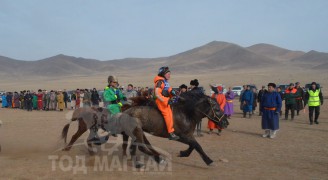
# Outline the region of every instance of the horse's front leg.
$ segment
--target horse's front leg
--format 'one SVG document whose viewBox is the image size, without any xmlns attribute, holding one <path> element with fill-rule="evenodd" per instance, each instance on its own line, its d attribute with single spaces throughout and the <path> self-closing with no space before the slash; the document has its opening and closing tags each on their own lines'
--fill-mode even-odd
<svg viewBox="0 0 328 180">
<path fill-rule="evenodd" d="M 192 141 L 191 139 L 191 144 L 200 155 L 205 163 L 208 165 L 211 165 L 213 163 L 213 159 L 212 161 L 203 150 L 199 143 L 194 139 Z"/>
</svg>

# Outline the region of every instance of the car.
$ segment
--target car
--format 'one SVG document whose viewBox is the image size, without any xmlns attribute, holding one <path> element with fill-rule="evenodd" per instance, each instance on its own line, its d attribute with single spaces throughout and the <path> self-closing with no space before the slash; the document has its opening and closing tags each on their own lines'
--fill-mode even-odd
<svg viewBox="0 0 328 180">
<path fill-rule="evenodd" d="M 3 91 L 0 91 L 0 102 L 2 102 L 2 95 L 3 95 L 7 92 Z"/>
<path fill-rule="evenodd" d="M 280 88 L 282 93 L 284 94 L 286 89 L 291 85 L 287 84 L 280 84 L 278 87 Z"/>
<path fill-rule="evenodd" d="M 235 95 L 240 96 L 242 89 L 243 91 L 243 86 L 233 86 L 232 89 L 232 93 L 233 91 Z"/>
</svg>

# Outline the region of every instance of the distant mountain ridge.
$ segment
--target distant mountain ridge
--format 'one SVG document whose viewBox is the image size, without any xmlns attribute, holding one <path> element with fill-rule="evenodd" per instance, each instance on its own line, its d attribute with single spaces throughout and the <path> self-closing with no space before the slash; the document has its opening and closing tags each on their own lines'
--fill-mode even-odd
<svg viewBox="0 0 328 180">
<path fill-rule="evenodd" d="M 214 41 L 202 46 L 167 57 L 155 58 L 130 58 L 104 61 L 100 61 L 95 59 L 78 58 L 61 54 L 51 57 L 35 61 L 26 61 L 16 60 L 8 57 L 0 56 L 0 75 L 16 77 L 23 76 L 42 76 L 46 77 L 80 75 L 90 75 L 105 71 L 116 72 L 142 72 L 155 71 L 161 66 L 168 66 L 177 73 L 182 73 L 191 71 L 195 73 L 200 72 L 205 72 L 211 70 L 225 70 L 252 69 L 266 67 L 276 67 L 289 65 L 296 66 L 303 68 L 324 69 L 321 67 L 327 67 L 328 63 L 328 53 L 324 53 L 315 51 L 311 51 L 306 53 L 301 51 L 293 51 L 268 44 L 258 44 L 248 47 L 242 47 L 236 44 L 226 42 Z"/>
</svg>

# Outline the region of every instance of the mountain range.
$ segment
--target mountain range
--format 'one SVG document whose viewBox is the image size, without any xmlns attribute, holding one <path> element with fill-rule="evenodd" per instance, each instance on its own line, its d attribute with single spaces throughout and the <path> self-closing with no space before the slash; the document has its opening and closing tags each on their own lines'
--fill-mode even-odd
<svg viewBox="0 0 328 180">
<path fill-rule="evenodd" d="M 150 71 L 155 71 L 162 66 L 169 66 L 174 71 L 182 74 L 187 72 L 198 73 L 215 70 L 225 71 L 234 70 L 263 68 L 268 67 L 278 68 L 284 66 L 296 67 L 304 69 L 324 70 L 328 68 L 328 53 L 314 51 L 314 50 L 308 52 L 294 51 L 267 44 L 258 44 L 248 47 L 243 47 L 236 44 L 226 42 L 214 41 L 204 45 L 172 56 L 157 58 L 130 58 L 113 60 L 101 61 L 94 59 L 78 58 L 61 54 L 51 57 L 34 61 L 25 61 L 13 59 L 8 57 L 0 56 L 0 75 L 8 77 L 42 76 L 43 77 L 93 75 L 102 72 L 136 72 L 140 73 Z"/>
</svg>

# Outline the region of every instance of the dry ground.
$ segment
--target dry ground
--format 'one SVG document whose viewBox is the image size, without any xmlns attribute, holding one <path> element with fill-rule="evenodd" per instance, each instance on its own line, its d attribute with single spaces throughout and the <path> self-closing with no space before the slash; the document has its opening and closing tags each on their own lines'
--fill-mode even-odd
<svg viewBox="0 0 328 180">
<path fill-rule="evenodd" d="M 205 133 L 207 120 L 203 120 L 204 137 L 196 137 L 204 150 L 215 162 L 215 166 L 207 167 L 195 150 L 188 158 L 180 158 L 176 156 L 180 150 L 185 150 L 187 146 L 174 141 L 150 136 L 149 140 L 153 145 L 169 154 L 172 159 L 171 170 L 164 166 L 164 171 L 156 171 L 159 166 L 152 164 L 147 164 L 143 172 L 131 169 L 131 162 L 122 160 L 121 152 L 115 151 L 108 157 L 106 151 L 98 152 L 96 156 L 88 156 L 85 145 L 74 146 L 70 152 L 55 151 L 64 146 L 59 137 L 62 129 L 69 119 L 70 111 L 58 112 L 45 112 L 39 111 L 27 112 L 22 110 L 6 109 L 0 109 L 0 119 L 3 123 L 0 132 L 0 141 L 2 148 L 0 155 L 0 179 L 116 179 L 188 179 L 319 179 L 328 179 L 328 123 L 327 102 L 321 109 L 320 124 L 309 126 L 307 114 L 302 113 L 292 121 L 280 120 L 280 130 L 275 139 L 264 138 L 260 137 L 263 132 L 260 127 L 260 116 L 254 115 L 252 119 L 243 119 L 238 107 L 239 102 L 235 101 L 236 113 L 230 121 L 230 125 L 219 137 L 215 134 L 209 135 Z M 75 159 L 85 157 L 86 174 L 81 171 L 74 172 L 67 164 L 69 160 L 63 158 L 72 158 L 75 164 Z M 98 156 L 109 163 L 111 169 L 100 169 L 94 166 Z M 115 165 L 127 162 L 126 166 L 119 166 L 128 168 L 125 172 L 111 165 L 115 161 Z M 77 128 L 77 123 L 72 123 L 69 132 L 69 138 Z M 58 156 L 63 161 L 54 161 L 56 166 L 52 166 L 52 162 L 49 158 Z M 111 137 L 109 142 L 121 142 L 121 136 L 117 138 Z M 113 144 L 105 144 L 104 148 L 110 148 Z M 79 143 L 83 143 L 84 134 Z M 153 162 L 145 160 L 146 163 Z"/>
</svg>

